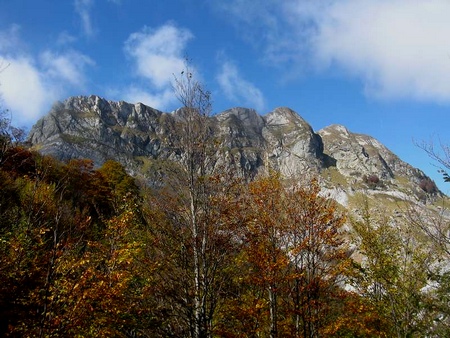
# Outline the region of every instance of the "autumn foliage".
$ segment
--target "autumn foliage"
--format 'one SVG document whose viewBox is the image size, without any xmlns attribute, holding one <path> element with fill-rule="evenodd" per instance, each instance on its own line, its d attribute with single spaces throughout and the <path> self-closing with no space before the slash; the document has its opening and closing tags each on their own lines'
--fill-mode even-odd
<svg viewBox="0 0 450 338">
<path fill-rule="evenodd" d="M 3 335 L 29 337 L 114 336 L 190 336 L 194 333 L 192 308 L 195 304 L 195 289 L 192 284 L 193 273 L 200 273 L 202 283 L 199 289 L 208 319 L 204 332 L 217 336 L 267 335 L 274 336 L 304 336 L 325 329 L 334 298 L 342 292 L 337 284 L 340 266 L 347 260 L 339 231 L 343 220 L 328 201 L 318 196 L 318 186 L 314 181 L 308 189 L 284 187 L 281 177 L 274 175 L 249 184 L 223 175 L 204 176 L 201 187 L 207 191 L 196 220 L 201 237 L 195 238 L 189 225 L 189 205 L 184 209 L 183 191 L 140 189 L 119 163 L 109 161 L 96 170 L 90 160 L 74 160 L 64 163 L 20 147 L 10 146 L 1 163 L 1 210 L 0 303 Z M 196 245 L 199 250 L 199 270 L 193 269 L 192 253 Z M 202 242 L 192 242 L 206 237 Z"/>
<path fill-rule="evenodd" d="M 307 186 L 287 185 L 279 174 L 274 173 L 248 183 L 228 172 L 196 177 L 203 193 L 197 196 L 195 214 L 190 213 L 189 189 L 174 191 L 169 184 L 158 188 L 137 185 L 120 164 L 110 161 L 96 169 L 90 160 L 74 160 L 64 163 L 20 147 L 10 147 L 2 160 L 0 174 L 1 179 L 0 314 L 2 335 L 14 337 L 195 337 L 201 332 L 200 336 L 231 337 L 367 337 L 380 335 L 383 316 L 364 298 L 343 288 L 351 265 L 343 227 L 346 218 L 336 209 L 336 204 L 321 196 L 318 183 L 314 180 Z M 195 216 L 197 236 L 193 236 L 192 216 Z"/>
<path fill-rule="evenodd" d="M 0 115 L 0 337 L 189 337 L 194 338 L 231 337 L 450 337 L 449 284 L 450 243 L 447 218 L 423 223 L 422 215 L 411 213 L 410 222 L 391 219 L 371 210 L 367 203 L 358 217 L 348 220 L 335 202 L 323 195 L 316 179 L 299 185 L 299 180 L 286 179 L 276 172 L 261 173 L 256 177 L 248 177 L 231 163 L 216 162 L 220 140 L 215 140 L 207 117 L 211 111 L 210 94 L 194 77 L 187 63 L 186 68 L 174 82 L 175 93 L 183 107 L 177 111 L 176 127 L 182 132 L 170 141 L 176 161 L 167 160 L 159 163 L 147 177 L 132 178 L 120 163 L 111 160 L 96 168 L 90 159 L 75 159 L 65 162 L 35 152 L 20 143 L 23 133 L 9 125 L 9 121 Z M 379 177 L 364 177 L 370 188 L 380 186 Z M 435 187 L 424 181 L 419 185 L 427 192 L 433 192 Z"/>
<path fill-rule="evenodd" d="M 2 322 L 2 334 L 8 336 L 38 337 L 63 336 L 110 336 L 119 330 L 124 330 L 128 322 L 129 310 L 133 300 L 127 294 L 134 271 L 133 262 L 139 251 L 140 244 L 130 234 L 139 226 L 135 198 L 122 192 L 120 206 L 115 197 L 119 197 L 114 187 L 108 184 L 109 176 L 94 169 L 90 160 L 74 161 L 64 164 L 51 158 L 42 156 L 20 147 L 13 147 L 5 153 L 0 172 L 2 181 L 0 218 L 1 222 L 0 291 L 0 307 Z M 123 189 L 135 192 L 137 188 L 133 181 L 129 180 Z"/>
</svg>

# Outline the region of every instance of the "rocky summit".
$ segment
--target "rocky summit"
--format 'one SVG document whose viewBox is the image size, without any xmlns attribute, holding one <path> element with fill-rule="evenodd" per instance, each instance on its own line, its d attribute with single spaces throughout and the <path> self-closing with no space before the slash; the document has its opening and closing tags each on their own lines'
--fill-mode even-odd
<svg viewBox="0 0 450 338">
<path fill-rule="evenodd" d="M 222 165 L 231 161 L 237 165 L 244 176 L 253 177 L 271 168 L 280 171 L 284 176 L 301 180 L 317 176 L 325 192 L 345 206 L 349 206 L 361 193 L 390 201 L 394 205 L 396 200 L 412 200 L 424 203 L 440 197 L 440 193 L 428 177 L 420 170 L 404 162 L 378 141 L 370 136 L 353 133 L 343 126 L 332 125 L 316 132 L 305 120 L 294 111 L 283 106 L 263 116 L 252 109 L 238 107 L 227 110 L 209 118 L 210 125 L 214 135 L 215 149 L 213 165 Z M 63 160 L 78 158 L 92 159 L 97 167 L 110 158 L 120 162 L 132 173 L 149 177 L 154 163 L 164 160 L 178 161 L 181 151 L 174 146 L 174 141 L 180 131 L 175 125 L 179 119 L 178 112 L 165 113 L 141 104 L 109 101 L 97 96 L 78 96 L 55 104 L 47 115 L 38 121 L 30 131 L 28 139 L 36 150 Z"/>
</svg>

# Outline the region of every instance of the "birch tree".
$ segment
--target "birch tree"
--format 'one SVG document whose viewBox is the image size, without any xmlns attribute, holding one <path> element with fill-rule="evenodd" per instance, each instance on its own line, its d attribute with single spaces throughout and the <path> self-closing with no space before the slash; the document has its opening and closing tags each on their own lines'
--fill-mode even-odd
<svg viewBox="0 0 450 338">
<path fill-rule="evenodd" d="M 161 290 L 156 280 L 153 286 L 153 294 L 157 294 L 157 306 L 162 316 L 169 318 L 168 321 L 156 323 L 155 330 L 162 336 L 171 335 L 175 336 L 208 337 L 212 335 L 217 304 L 222 296 L 226 277 L 227 257 L 233 250 L 232 231 L 221 219 L 220 211 L 227 187 L 232 179 L 224 178 L 227 172 L 215 172 L 211 162 L 214 146 L 209 119 L 211 108 L 211 95 L 195 77 L 192 69 L 187 62 L 186 67 L 175 79 L 173 86 L 175 93 L 183 106 L 174 113 L 176 136 L 171 140 L 174 153 L 179 158 L 164 169 L 162 185 L 154 190 L 149 199 L 147 217 L 150 224 L 159 224 L 152 229 L 149 237 L 155 244 L 148 251 L 148 258 L 165 263 L 152 273 L 163 283 L 165 290 Z"/>
</svg>

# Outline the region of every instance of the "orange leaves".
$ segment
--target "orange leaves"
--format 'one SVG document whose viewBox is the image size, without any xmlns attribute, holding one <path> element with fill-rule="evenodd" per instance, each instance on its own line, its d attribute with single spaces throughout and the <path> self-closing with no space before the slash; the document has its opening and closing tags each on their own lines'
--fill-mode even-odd
<svg viewBox="0 0 450 338">
<path fill-rule="evenodd" d="M 236 202 L 235 220 L 242 224 L 239 234 L 242 241 L 241 252 L 237 261 L 238 281 L 244 285 L 246 299 L 260 300 L 261 310 L 257 315 L 244 306 L 239 308 L 242 317 L 248 316 L 254 320 L 260 331 L 273 337 L 285 335 L 290 336 L 315 336 L 331 320 L 329 316 L 331 305 L 338 297 L 340 290 L 338 286 L 340 274 L 347 259 L 340 232 L 345 219 L 337 214 L 333 203 L 319 196 L 320 188 L 316 181 L 312 181 L 310 187 L 284 187 L 279 174 L 273 174 L 268 177 L 252 182 Z"/>
<path fill-rule="evenodd" d="M 9 325 L 8 332 L 0 331 L 0 337 L 5 334 L 25 336 L 105 336 L 118 336 L 128 322 L 125 318 L 130 311 L 133 297 L 129 297 L 131 280 L 135 276 L 134 261 L 140 253 L 141 243 L 134 238 L 134 231 L 139 226 L 135 201 L 129 203 L 122 198 L 121 208 L 114 210 L 107 197 L 114 188 L 114 184 L 103 190 L 102 176 L 93 169 L 92 161 L 73 161 L 66 165 L 46 157 L 16 149 L 12 152 L 9 164 L 0 163 L 0 178 L 5 177 L 0 192 L 0 218 L 2 226 L 0 232 L 0 318 Z M 26 167 L 17 167 L 14 161 L 20 158 L 24 159 L 28 169 L 26 176 L 16 175 L 18 171 Z"/>
<path fill-rule="evenodd" d="M 342 291 L 342 302 L 338 306 L 340 308 L 335 308 L 334 319 L 327 324 L 321 331 L 322 336 L 341 337 L 376 337 L 385 338 L 390 337 L 387 323 L 379 316 L 378 311 L 359 295 L 349 292 Z"/>
<path fill-rule="evenodd" d="M 372 328 L 382 324 L 375 311 L 356 295 L 345 292 L 341 287 L 342 277 L 349 265 L 341 231 L 345 219 L 337 213 L 335 204 L 320 196 L 320 187 L 314 180 L 309 187 L 286 186 L 277 173 L 248 184 L 228 173 L 211 176 L 195 174 L 193 185 L 158 188 L 148 199 L 147 210 L 140 206 L 135 183 L 118 163 L 108 162 L 97 171 L 90 161 L 73 161 L 65 165 L 48 159 L 39 159 L 35 175 L 13 177 L 0 170 L 0 206 L 7 206 L 7 210 L 1 210 L 2 230 L 0 240 L 0 314 L 10 322 L 9 334 L 25 336 L 80 336 L 87 337 L 136 335 L 157 336 L 195 336 L 194 331 L 222 337 L 244 337 L 267 336 L 277 337 L 358 336 L 364 337 L 383 332 Z"/>
<path fill-rule="evenodd" d="M 134 221 L 134 213 L 127 209 L 123 214 L 116 217 L 107 222 L 108 226 L 102 239 L 94 241 L 86 241 L 85 248 L 79 255 L 76 250 L 68 251 L 59 261 L 51 292 L 52 296 L 58 300 L 53 306 L 53 316 L 66 333 L 90 336 L 92 332 L 107 332 L 113 335 L 118 335 L 120 330 L 127 322 L 121 318 L 129 312 L 127 293 L 133 273 L 131 266 L 139 252 L 139 247 L 132 240 L 130 236 Z"/>
</svg>

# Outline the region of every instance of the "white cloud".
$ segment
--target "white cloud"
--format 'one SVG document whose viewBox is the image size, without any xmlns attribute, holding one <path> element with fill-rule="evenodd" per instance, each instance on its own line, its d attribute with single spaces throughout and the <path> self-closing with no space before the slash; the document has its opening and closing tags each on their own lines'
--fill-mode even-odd
<svg viewBox="0 0 450 338">
<path fill-rule="evenodd" d="M 56 80 L 66 81 L 73 85 L 81 87 L 85 84 L 85 71 L 86 67 L 95 65 L 94 61 L 85 55 L 75 51 L 70 51 L 60 54 L 50 51 L 46 51 L 42 53 L 41 58 L 43 67 L 48 76 Z"/>
<path fill-rule="evenodd" d="M 4 31 L 0 31 L 0 53 L 5 54 L 3 53 L 7 53 L 10 54 L 15 52 L 22 44 L 19 37 L 20 30 L 20 26 L 15 24 L 8 27 L 10 28 Z"/>
<path fill-rule="evenodd" d="M 77 40 L 74 36 L 65 31 L 64 31 L 59 34 L 57 40 L 56 38 L 56 43 L 59 45 L 63 46 L 65 45 L 69 45 L 73 43 Z"/>
<path fill-rule="evenodd" d="M 81 88 L 86 81 L 86 69 L 95 64 L 88 56 L 73 50 L 57 52 L 50 50 L 42 52 L 38 58 L 26 52 L 24 46 L 18 34 L 8 34 L 12 31 L 0 32 L 0 39 L 9 47 L 5 50 L 0 49 L 0 66 L 4 65 L 0 74 L 0 96 L 3 101 L 1 106 L 10 110 L 13 118 L 13 124 L 20 126 L 24 125 L 29 126 L 48 111 L 54 101 L 66 94 L 69 88 Z M 19 26 L 14 30 L 18 32 Z"/>
<path fill-rule="evenodd" d="M 127 94 L 128 99 L 133 102 L 140 101 L 150 105 L 155 108 L 163 110 L 176 100 L 175 96 L 172 89 L 173 74 L 177 74 L 185 68 L 185 60 L 184 56 L 186 45 L 194 36 L 188 30 L 176 27 L 175 25 L 169 23 L 156 29 L 145 27 L 139 32 L 132 33 L 125 43 L 124 49 L 127 55 L 132 60 L 135 76 L 149 82 L 149 87 L 144 89 L 135 85 L 125 90 Z"/>
<path fill-rule="evenodd" d="M 442 102 L 450 102 L 450 21 L 447 16 L 450 11 L 450 2 L 445 0 L 286 0 L 282 2 L 271 0 L 264 0 L 252 11 L 245 11 L 246 6 L 254 6 L 252 0 L 231 0 L 224 4 L 215 4 L 229 15 L 233 15 L 235 24 L 240 27 L 242 35 L 253 38 L 257 46 L 263 53 L 263 58 L 276 65 L 290 68 L 314 66 L 323 71 L 335 67 L 345 70 L 349 74 L 361 80 L 368 95 L 383 98 L 404 98 Z"/>
<path fill-rule="evenodd" d="M 263 0 L 259 1 L 249 0 L 231 0 L 227 1 L 217 0 L 211 0 L 210 5 L 212 3 L 215 10 L 225 14 L 225 20 L 236 28 L 240 37 L 249 42 L 257 49 L 261 52 L 261 60 L 275 66 L 282 65 L 299 61 L 299 56 L 304 55 L 305 45 L 297 43 L 306 33 L 306 25 L 293 29 L 293 24 L 290 20 L 291 13 L 287 10 L 288 6 L 296 0 Z"/>
<path fill-rule="evenodd" d="M 153 85 L 159 88 L 163 88 L 171 83 L 174 73 L 177 73 L 184 68 L 184 59 L 183 54 L 188 41 L 194 37 L 188 30 L 178 28 L 171 24 L 166 24 L 157 29 L 151 29 L 145 26 L 142 31 L 131 34 L 125 44 L 125 50 L 128 55 L 132 57 L 136 68 L 136 74 L 141 77 L 144 77 L 151 81 Z"/>
<path fill-rule="evenodd" d="M 45 83 L 41 73 L 37 68 L 32 59 L 21 57 L 16 59 L 0 58 L 0 62 L 8 63 L 8 67 L 0 73 L 0 92 L 7 108 L 12 112 L 13 124 L 20 126 L 32 124 L 41 116 L 43 112 L 56 98 L 56 88 Z"/>
<path fill-rule="evenodd" d="M 422 100 L 445 101 L 450 102 L 450 22 L 447 17 L 450 12 L 450 2 L 443 0 L 422 1 L 418 0 L 376 0 L 351 0 L 333 4 L 319 22 L 319 30 L 314 42 L 317 55 L 323 64 L 336 64 L 363 80 L 369 94 L 386 98 L 399 97 L 410 97 Z"/>
<path fill-rule="evenodd" d="M 261 112 L 265 107 L 265 100 L 261 91 L 255 86 L 241 76 L 237 67 L 229 61 L 226 61 L 222 66 L 220 73 L 217 76 L 217 80 L 226 97 L 233 102 L 243 105 L 248 105 Z"/>
<path fill-rule="evenodd" d="M 134 86 L 132 86 L 124 92 L 120 94 L 123 95 L 123 99 L 126 101 L 135 103 L 140 102 L 148 106 L 158 109 L 163 110 L 167 107 L 174 103 L 175 99 L 172 89 L 167 88 L 161 91 L 159 91 L 153 94 L 148 92 L 141 88 Z"/>
<path fill-rule="evenodd" d="M 94 1 L 95 0 L 75 0 L 74 3 L 75 10 L 78 15 L 79 15 L 81 22 L 84 34 L 89 37 L 93 36 L 96 33 L 92 24 L 91 13 L 91 9 L 93 5 Z"/>
</svg>

